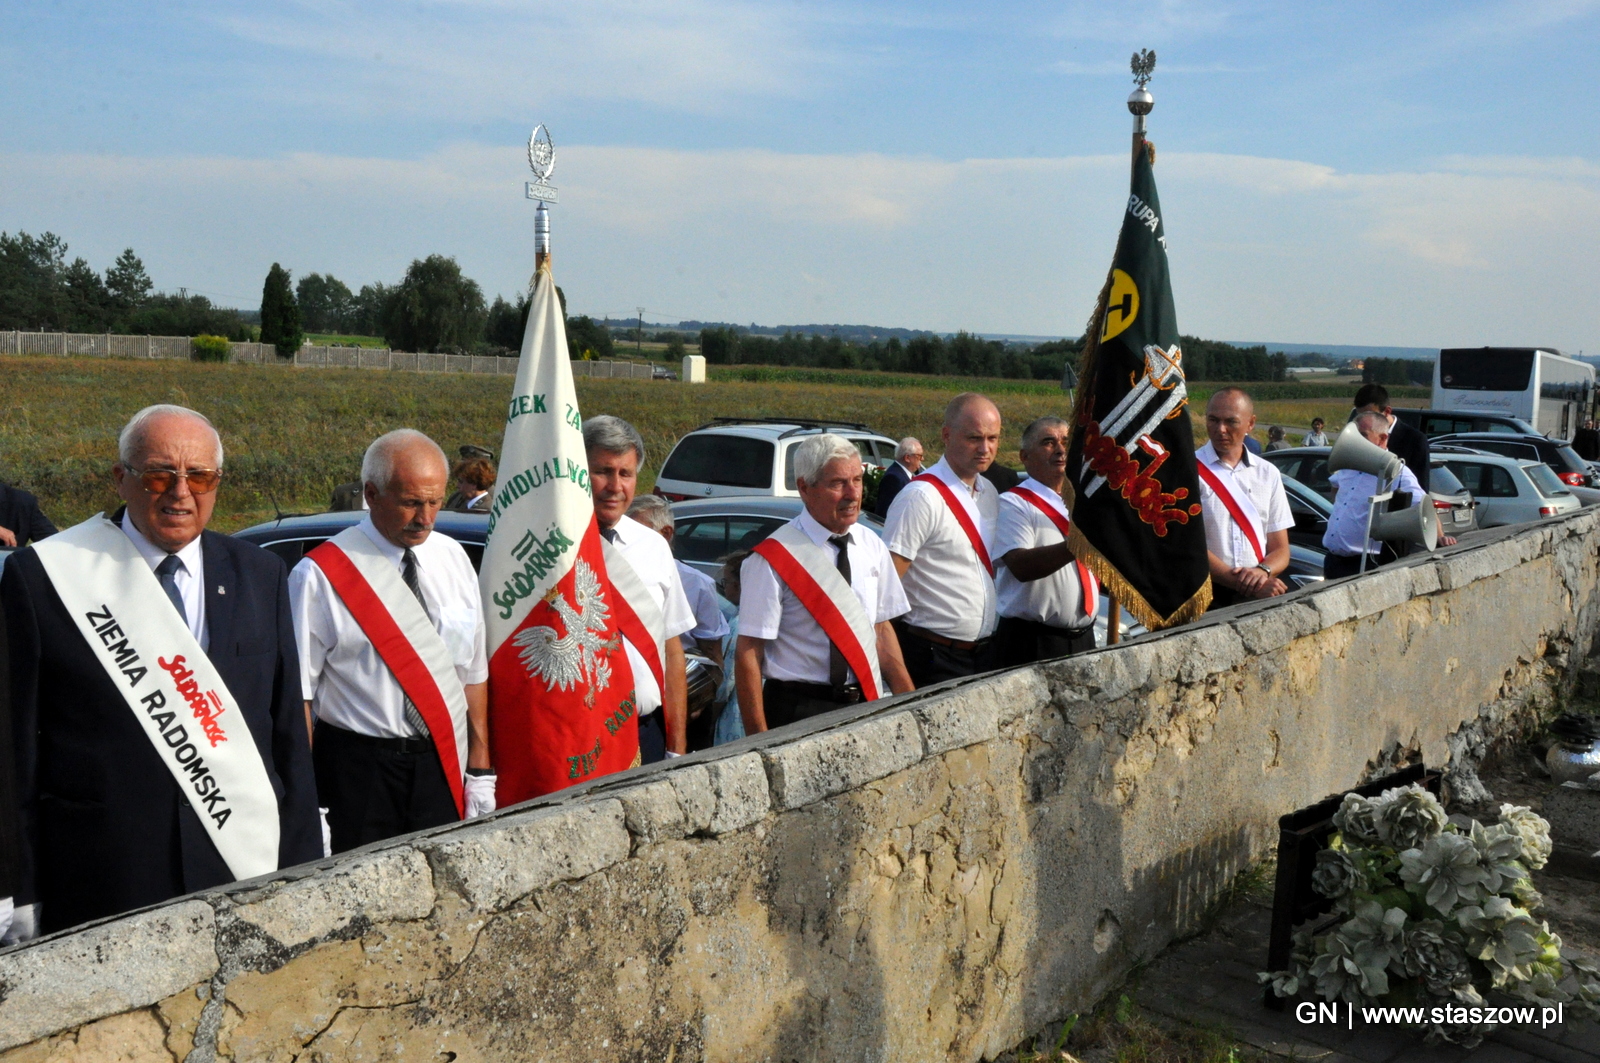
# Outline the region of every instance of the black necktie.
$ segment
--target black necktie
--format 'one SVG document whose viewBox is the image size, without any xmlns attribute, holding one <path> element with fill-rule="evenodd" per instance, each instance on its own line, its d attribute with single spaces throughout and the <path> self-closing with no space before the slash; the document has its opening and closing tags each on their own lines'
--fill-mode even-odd
<svg viewBox="0 0 1600 1063">
<path fill-rule="evenodd" d="M 829 670 L 830 684 L 837 688 L 843 687 L 846 683 L 848 672 L 848 665 L 840 649 L 830 639 Z M 851 568 L 848 551 L 850 541 L 848 534 L 831 536 L 827 540 L 837 548 L 836 568 L 848 587 L 851 583 Z"/>
<path fill-rule="evenodd" d="M 600 529 L 600 534 L 606 541 L 615 544 L 617 537 L 617 533 L 614 527 L 610 528 L 604 528 Z"/>
<path fill-rule="evenodd" d="M 176 583 L 175 575 L 180 571 L 187 571 L 183 563 L 176 554 L 169 554 L 155 567 L 155 572 L 163 589 L 177 611 L 187 625 L 188 619 L 182 596 Z"/>
<path fill-rule="evenodd" d="M 431 620 L 420 585 L 417 562 L 414 553 L 410 548 L 406 548 L 403 553 L 401 573 L 405 583 Z M 424 737 L 430 736 L 430 730 L 421 714 L 409 696 L 403 695 L 405 719 L 417 735 Z"/>
</svg>

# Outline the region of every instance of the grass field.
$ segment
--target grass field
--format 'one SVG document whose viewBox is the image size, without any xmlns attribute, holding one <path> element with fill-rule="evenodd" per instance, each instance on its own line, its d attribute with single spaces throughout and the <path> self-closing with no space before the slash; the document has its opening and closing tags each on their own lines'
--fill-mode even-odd
<svg viewBox="0 0 1600 1063">
<path fill-rule="evenodd" d="M 0 362 L 0 479 L 32 490 L 50 517 L 63 526 L 116 503 L 109 481 L 117 432 L 130 414 L 149 403 L 170 402 L 191 406 L 211 416 L 222 434 L 228 457 L 214 528 L 233 531 L 271 516 L 274 502 L 285 511 L 323 510 L 334 486 L 357 477 L 364 447 L 378 434 L 402 426 L 416 427 L 437 439 L 452 454 L 461 443 L 480 443 L 498 452 L 511 377 L 431 374 L 160 361 L 8 357 Z M 954 391 L 971 385 L 994 395 L 1006 422 L 1001 457 L 1014 466 L 1019 430 L 1035 416 L 1067 413 L 1061 392 L 1048 385 L 1021 391 L 1005 388 L 1021 381 L 964 381 L 922 377 L 875 380 L 888 374 L 834 374 L 820 370 L 792 370 L 800 379 L 716 380 L 696 388 L 669 382 L 578 378 L 576 385 L 583 414 L 613 413 L 634 423 L 646 438 L 648 453 L 643 485 L 649 487 L 672 444 L 685 432 L 716 416 L 793 416 L 860 421 L 894 438 L 915 434 L 936 449 L 941 412 Z M 1292 441 L 1317 414 L 1338 425 L 1348 411 L 1347 393 L 1305 385 L 1260 385 L 1257 390 L 1286 389 L 1290 393 L 1260 401 L 1261 432 L 1271 422 L 1293 427 Z M 1215 385 L 1195 385 L 1193 398 L 1202 403 Z"/>
</svg>

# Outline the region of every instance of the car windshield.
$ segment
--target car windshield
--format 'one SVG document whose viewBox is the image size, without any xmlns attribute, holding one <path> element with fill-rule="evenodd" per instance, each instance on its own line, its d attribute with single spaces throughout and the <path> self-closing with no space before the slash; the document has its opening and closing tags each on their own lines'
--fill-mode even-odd
<svg viewBox="0 0 1600 1063">
<path fill-rule="evenodd" d="M 1465 487 L 1449 468 L 1442 463 L 1432 465 L 1430 473 L 1430 489 L 1433 493 L 1445 495 L 1459 494 L 1465 491 Z"/>
<path fill-rule="evenodd" d="M 1542 496 L 1549 498 L 1570 496 L 1572 494 L 1549 466 L 1542 464 L 1530 464 L 1522 467 Z"/>
<path fill-rule="evenodd" d="M 771 489 L 774 460 L 774 445 L 770 441 L 717 433 L 690 434 L 683 438 L 671 454 L 660 475 L 662 479 L 714 485 L 760 489 Z"/>
</svg>

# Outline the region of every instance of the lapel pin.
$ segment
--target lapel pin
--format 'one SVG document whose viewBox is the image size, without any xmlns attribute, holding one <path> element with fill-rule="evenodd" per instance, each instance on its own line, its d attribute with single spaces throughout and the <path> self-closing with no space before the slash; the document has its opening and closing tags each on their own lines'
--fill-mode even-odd
<svg viewBox="0 0 1600 1063">
<path fill-rule="evenodd" d="M 225 587 L 222 585 L 218 585 L 217 590 L 218 595 L 225 595 L 226 593 Z"/>
</svg>

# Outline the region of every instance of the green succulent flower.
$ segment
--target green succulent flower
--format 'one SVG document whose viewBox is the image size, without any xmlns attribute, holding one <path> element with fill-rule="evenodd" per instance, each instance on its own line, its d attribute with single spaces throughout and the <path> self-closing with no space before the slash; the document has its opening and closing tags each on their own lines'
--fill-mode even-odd
<svg viewBox="0 0 1600 1063">
<path fill-rule="evenodd" d="M 1471 970 L 1462 933 L 1436 920 L 1424 920 L 1411 925 L 1404 934 L 1403 966 L 1407 976 L 1420 979 L 1429 992 L 1437 996 L 1448 996 L 1457 986 L 1471 986 Z"/>
<path fill-rule="evenodd" d="M 1484 872 L 1483 887 L 1492 894 L 1511 890 L 1516 883 L 1529 878 L 1529 872 L 1521 862 L 1523 843 L 1521 836 L 1503 823 L 1487 827 L 1473 820 L 1470 832 L 1471 841 L 1479 855 L 1479 862 Z"/>
<path fill-rule="evenodd" d="M 1385 791 L 1380 797 L 1377 828 L 1384 843 L 1398 851 L 1420 847 L 1429 839 L 1441 833 L 1448 823 L 1448 817 L 1437 798 L 1418 784 Z"/>
<path fill-rule="evenodd" d="M 1522 843 L 1521 859 L 1528 868 L 1535 870 L 1543 868 L 1547 862 L 1552 851 L 1549 822 L 1526 807 L 1502 804 L 1500 808 L 1500 824 L 1507 827 L 1519 836 Z"/>
<path fill-rule="evenodd" d="M 1346 840 L 1357 845 L 1368 846 L 1382 844 L 1378 822 L 1379 806 L 1373 801 L 1354 793 L 1347 793 L 1340 807 L 1331 820 Z"/>
<path fill-rule="evenodd" d="M 1524 982 L 1532 978 L 1534 965 L 1543 958 L 1549 933 L 1547 926 L 1533 919 L 1527 911 L 1516 906 L 1507 898 L 1492 895 L 1480 905 L 1463 906 L 1456 914 L 1457 923 L 1465 933 L 1467 954 L 1488 966 L 1492 985 L 1497 989 L 1511 982 Z"/>
<path fill-rule="evenodd" d="M 1357 864 L 1345 850 L 1328 848 L 1317 852 L 1312 878 L 1312 887 L 1318 893 L 1337 902 L 1345 900 L 1351 893 L 1365 887 L 1365 877 Z"/>
<path fill-rule="evenodd" d="M 1483 884 L 1488 874 L 1481 865 L 1479 850 L 1470 837 L 1454 832 L 1444 832 L 1429 838 L 1420 849 L 1413 848 L 1400 853 L 1400 877 L 1415 895 L 1422 897 L 1427 904 L 1446 916 L 1459 906 L 1479 903 L 1487 895 Z"/>
</svg>

